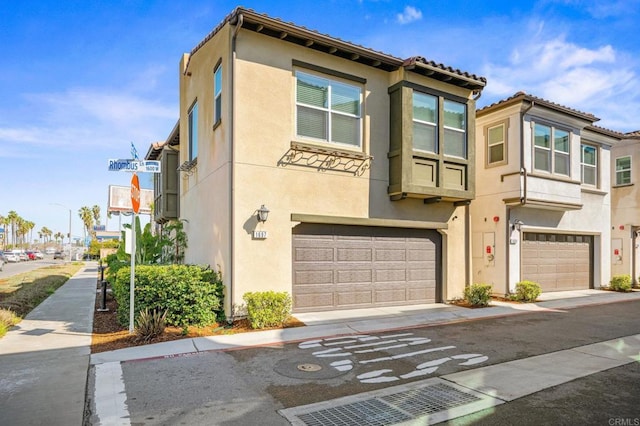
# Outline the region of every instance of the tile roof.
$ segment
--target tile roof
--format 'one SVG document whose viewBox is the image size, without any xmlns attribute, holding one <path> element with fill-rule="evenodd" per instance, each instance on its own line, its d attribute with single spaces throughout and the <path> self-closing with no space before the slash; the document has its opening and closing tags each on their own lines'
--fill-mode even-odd
<svg viewBox="0 0 640 426">
<path fill-rule="evenodd" d="M 545 99 L 530 95 L 523 91 L 519 91 L 510 97 L 479 109 L 476 114 L 479 116 L 491 111 L 517 103 L 527 101 L 525 102 L 533 103 L 571 115 L 593 122 L 601 120 L 599 118 L 590 113 L 580 111 Z"/>
<path fill-rule="evenodd" d="M 237 7 L 196 46 L 191 51 L 192 56 L 205 44 L 219 32 L 223 26 L 227 24 L 236 25 L 241 24 L 243 28 L 275 37 L 320 51 L 388 71 L 396 70 L 402 67 L 412 68 L 417 66 L 418 73 L 422 67 L 422 73 L 436 79 L 473 90 L 482 90 L 486 84 L 486 78 L 437 63 L 418 56 L 404 60 L 389 54 L 361 46 L 296 24 L 255 12 L 254 10 Z"/>
</svg>

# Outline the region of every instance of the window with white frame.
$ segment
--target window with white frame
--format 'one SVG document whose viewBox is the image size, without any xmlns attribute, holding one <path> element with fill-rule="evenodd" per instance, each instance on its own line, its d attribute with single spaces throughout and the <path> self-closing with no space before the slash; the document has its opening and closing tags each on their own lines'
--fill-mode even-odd
<svg viewBox="0 0 640 426">
<path fill-rule="evenodd" d="M 507 127 L 505 121 L 496 125 L 491 125 L 486 128 L 485 132 L 487 165 L 493 165 L 502 163 L 506 163 L 506 137 Z"/>
<path fill-rule="evenodd" d="M 452 100 L 444 99 L 444 141 L 443 146 L 444 154 L 450 156 L 464 158 L 467 156 L 466 138 L 466 105 Z"/>
<path fill-rule="evenodd" d="M 534 131 L 534 169 L 560 175 L 570 176 L 570 132 L 564 130 L 541 124 L 535 122 Z"/>
<path fill-rule="evenodd" d="M 188 156 L 189 162 L 197 158 L 198 150 L 198 105 L 197 100 L 190 109 L 188 113 Z"/>
<path fill-rule="evenodd" d="M 437 106 L 438 102 L 438 97 L 413 91 L 413 145 L 414 149 L 433 153 L 438 153 L 437 126 L 438 119 L 437 114 L 438 110 Z"/>
<path fill-rule="evenodd" d="M 320 141 L 345 145 L 358 148 L 362 146 L 361 126 L 361 107 L 362 91 L 361 87 L 299 71 L 296 74 L 296 122 L 297 136 Z"/>
<path fill-rule="evenodd" d="M 467 158 L 467 119 L 466 105 L 462 103 L 425 93 L 413 91 L 413 146 L 415 150 L 438 154 L 442 148 L 443 155 L 455 157 Z M 440 125 L 443 127 L 443 138 L 442 145 L 438 138 Z M 443 120 L 438 116 L 443 113 Z"/>
<path fill-rule="evenodd" d="M 597 186 L 597 178 L 598 174 L 597 167 L 598 160 L 597 159 L 597 148 L 594 146 L 585 144 L 581 144 L 581 182 L 586 185 Z"/>
<path fill-rule="evenodd" d="M 222 66 L 218 65 L 214 71 L 214 113 L 213 119 L 214 126 L 221 121 L 222 103 Z"/>
<path fill-rule="evenodd" d="M 616 158 L 615 169 L 616 177 L 615 179 L 616 185 L 625 185 L 631 183 L 631 156 L 625 156 L 623 157 Z"/>
</svg>

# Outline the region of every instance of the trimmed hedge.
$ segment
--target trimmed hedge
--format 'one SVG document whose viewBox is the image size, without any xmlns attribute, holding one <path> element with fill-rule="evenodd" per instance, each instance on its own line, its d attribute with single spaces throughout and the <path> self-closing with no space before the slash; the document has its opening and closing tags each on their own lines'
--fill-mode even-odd
<svg viewBox="0 0 640 426">
<path fill-rule="evenodd" d="M 541 293 L 541 288 L 539 284 L 535 282 L 526 280 L 516 283 L 516 293 L 512 297 L 516 300 L 524 302 L 535 302 Z"/>
<path fill-rule="evenodd" d="M 492 286 L 489 284 L 476 283 L 464 289 L 464 297 L 467 302 L 473 306 L 488 306 L 491 298 L 492 290 Z"/>
<path fill-rule="evenodd" d="M 265 292 L 248 292 L 243 295 L 243 300 L 245 301 L 247 310 L 247 318 L 252 328 L 256 329 L 261 328 L 281 326 L 285 323 L 290 316 L 292 304 L 291 296 L 286 292 L 281 292 L 267 291 Z"/>
<path fill-rule="evenodd" d="M 134 317 L 138 317 L 139 313 L 146 309 L 153 311 L 167 311 L 166 324 L 181 327 L 210 325 L 224 318 L 223 303 L 223 286 L 220 274 L 207 267 L 191 265 L 138 265 L 135 271 L 135 310 Z M 115 281 L 111 284 L 118 307 L 117 312 L 118 320 L 124 327 L 129 325 L 130 271 L 130 267 L 122 267 L 117 272 Z"/>
<path fill-rule="evenodd" d="M 612 277 L 612 278 L 608 287 L 612 290 L 620 292 L 626 292 L 631 291 L 632 285 L 631 275 L 616 275 Z"/>
</svg>

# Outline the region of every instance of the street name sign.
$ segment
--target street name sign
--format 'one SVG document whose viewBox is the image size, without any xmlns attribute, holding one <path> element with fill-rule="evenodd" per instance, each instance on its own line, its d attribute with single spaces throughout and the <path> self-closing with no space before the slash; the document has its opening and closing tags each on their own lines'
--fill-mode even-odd
<svg viewBox="0 0 640 426">
<path fill-rule="evenodd" d="M 108 159 L 108 170 L 111 171 L 137 172 L 160 173 L 161 169 L 161 162 L 157 160 L 146 160 L 124 159 Z"/>
</svg>

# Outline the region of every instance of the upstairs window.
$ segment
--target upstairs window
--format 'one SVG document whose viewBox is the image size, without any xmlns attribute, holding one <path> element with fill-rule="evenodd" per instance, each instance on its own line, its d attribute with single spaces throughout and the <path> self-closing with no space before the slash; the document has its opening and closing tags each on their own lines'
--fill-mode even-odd
<svg viewBox="0 0 640 426">
<path fill-rule="evenodd" d="M 467 158 L 467 145 L 466 134 L 467 118 L 466 105 L 462 103 L 419 92 L 413 91 L 413 146 L 415 150 L 438 154 L 442 149 L 443 155 L 463 158 Z M 442 148 L 439 138 L 439 134 L 443 135 Z M 442 113 L 443 119 L 439 118 Z M 439 132 L 441 126 L 443 131 Z"/>
<path fill-rule="evenodd" d="M 444 154 L 450 156 L 465 158 L 467 150 L 466 145 L 466 105 L 461 103 L 445 99 L 444 104 Z"/>
<path fill-rule="evenodd" d="M 222 68 L 219 64 L 214 71 L 214 114 L 213 119 L 214 126 L 221 121 L 222 103 Z"/>
<path fill-rule="evenodd" d="M 506 163 L 506 135 L 507 127 L 505 122 L 495 125 L 491 125 L 485 128 L 486 151 L 487 165 L 494 165 L 504 163 Z"/>
<path fill-rule="evenodd" d="M 362 91 L 360 87 L 301 72 L 296 72 L 296 127 L 298 136 L 325 142 L 340 144 L 358 148 L 362 146 L 361 139 L 361 105 Z"/>
<path fill-rule="evenodd" d="M 570 175 L 570 133 L 567 131 L 536 123 L 535 122 L 534 133 L 534 169 L 551 173 L 568 176 Z"/>
<path fill-rule="evenodd" d="M 616 185 L 625 185 L 631 183 L 631 156 L 622 157 L 616 158 L 615 170 L 616 176 Z"/>
<path fill-rule="evenodd" d="M 582 143 L 581 150 L 581 182 L 586 185 L 597 186 L 597 150 L 595 146 L 587 145 Z"/>
<path fill-rule="evenodd" d="M 197 158 L 198 150 L 198 105 L 196 101 L 193 105 L 189 111 L 188 116 L 188 148 L 189 162 Z"/>
<path fill-rule="evenodd" d="M 437 126 L 438 119 L 437 108 L 438 97 L 417 92 L 414 92 L 413 97 L 413 145 L 414 149 L 433 153 L 438 153 Z"/>
</svg>

